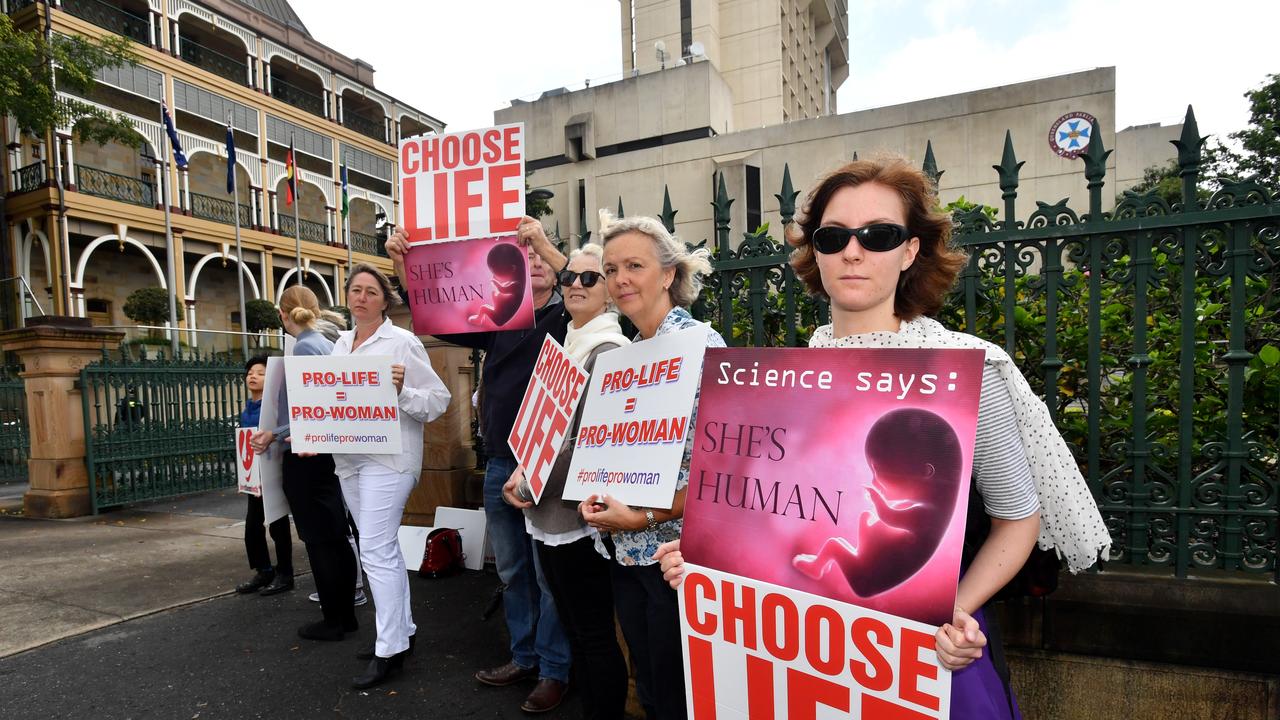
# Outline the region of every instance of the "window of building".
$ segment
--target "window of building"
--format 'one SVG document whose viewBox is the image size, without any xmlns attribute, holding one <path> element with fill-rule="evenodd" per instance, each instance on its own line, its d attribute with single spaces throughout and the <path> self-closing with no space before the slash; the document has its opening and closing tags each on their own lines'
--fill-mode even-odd
<svg viewBox="0 0 1280 720">
<path fill-rule="evenodd" d="M 746 200 L 746 224 L 748 232 L 753 232 L 760 227 L 762 222 L 761 203 L 761 185 L 760 170 L 757 166 L 745 165 Z"/>
<path fill-rule="evenodd" d="M 90 298 L 86 300 L 86 315 L 94 326 L 108 326 L 113 323 L 112 310 L 112 304 L 110 300 L 98 298 Z"/>
<path fill-rule="evenodd" d="M 636 0 L 630 0 L 629 5 L 630 10 L 631 60 L 631 67 L 636 70 L 637 66 L 637 53 L 636 20 Z"/>
<path fill-rule="evenodd" d="M 582 225 L 579 229 L 579 234 L 584 233 L 587 227 L 586 210 L 586 206 L 587 202 L 585 188 L 585 179 L 579 179 L 577 183 L 577 192 L 578 220 Z"/>
<path fill-rule="evenodd" d="M 691 0 L 681 0 L 680 4 L 681 20 L 681 56 L 686 62 L 690 60 L 692 56 L 690 50 L 692 42 Z"/>
</svg>

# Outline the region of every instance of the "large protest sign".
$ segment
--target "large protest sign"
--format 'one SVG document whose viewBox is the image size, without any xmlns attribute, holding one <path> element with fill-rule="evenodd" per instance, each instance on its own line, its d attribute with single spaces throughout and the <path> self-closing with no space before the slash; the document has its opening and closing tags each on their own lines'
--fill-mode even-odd
<svg viewBox="0 0 1280 720">
<path fill-rule="evenodd" d="M 706 354 L 680 550 L 691 567 L 681 597 L 690 706 L 696 719 L 720 718 L 814 717 L 818 706 L 864 718 L 948 718 L 950 676 L 938 665 L 933 635 L 937 625 L 951 620 L 958 578 L 983 366 L 983 351 L 928 349 L 713 349 Z"/>
<path fill-rule="evenodd" d="M 288 409 L 292 451 L 341 454 L 398 454 L 401 450 L 398 393 L 391 379 L 391 358 L 384 356 L 296 356 L 285 359 L 289 405 Z"/>
<path fill-rule="evenodd" d="M 282 464 L 283 450 L 279 443 L 273 443 L 266 452 L 258 456 L 257 461 L 261 475 L 261 484 L 264 509 L 264 521 L 268 524 L 288 514 L 290 509 L 283 491 L 282 476 Z M 285 402 L 284 357 L 273 356 L 268 358 L 263 385 L 263 398 L 259 419 L 259 428 L 263 430 L 274 430 L 283 423 L 280 419 L 281 414 L 287 415 L 287 406 Z"/>
<path fill-rule="evenodd" d="M 258 497 L 262 497 L 262 464 L 250 444 L 250 438 L 257 428 L 237 426 L 234 431 L 236 448 L 236 466 L 238 485 L 238 492 Z"/>
<path fill-rule="evenodd" d="M 701 392 L 681 547 L 688 562 L 935 625 L 951 620 L 959 568 L 984 353 L 976 350 L 912 349 L 717 349 L 708 352 Z"/>
<path fill-rule="evenodd" d="M 428 243 L 413 246 L 405 259 L 408 295 L 415 333 L 421 335 L 524 329 L 534 325 L 534 312 L 526 250 L 517 244 L 514 237 L 476 239 L 460 242 Z"/>
<path fill-rule="evenodd" d="M 492 237 L 513 233 L 524 212 L 524 158 L 523 123 L 441 135 L 424 135 L 402 139 L 399 145 L 399 168 L 403 225 L 410 243 Z"/>
<path fill-rule="evenodd" d="M 559 453 L 588 379 L 587 371 L 571 358 L 554 338 L 546 336 L 507 442 L 530 485 L 534 503 L 539 503 L 551 469 Z"/>
<path fill-rule="evenodd" d="M 694 430 L 690 421 L 706 348 L 707 327 L 699 325 L 610 351 L 598 357 L 592 372 L 563 498 L 580 501 L 594 494 L 606 494 L 629 505 L 665 509 L 672 505 L 686 440 Z"/>
<path fill-rule="evenodd" d="M 851 717 L 867 720 L 945 720 L 950 714 L 950 673 L 939 665 L 934 644 L 935 627 L 819 596 L 687 563 L 679 597 L 689 719 L 694 720 L 770 720 Z M 747 555 L 766 540 L 747 547 L 730 548 Z"/>
</svg>

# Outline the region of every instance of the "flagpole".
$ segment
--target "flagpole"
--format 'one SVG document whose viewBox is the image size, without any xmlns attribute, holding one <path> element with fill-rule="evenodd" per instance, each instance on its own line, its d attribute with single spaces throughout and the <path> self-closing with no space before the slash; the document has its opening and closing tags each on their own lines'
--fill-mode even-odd
<svg viewBox="0 0 1280 720">
<path fill-rule="evenodd" d="M 238 177 L 232 156 L 228 154 L 228 171 L 231 182 L 232 206 L 234 221 L 237 262 L 238 295 L 241 326 L 242 352 L 246 361 L 249 357 L 249 353 L 247 337 L 248 321 L 246 310 L 244 283 L 244 270 L 239 217 L 238 188 Z M 229 150 L 234 151 L 233 139 L 232 114 L 228 112 L 228 128 Z"/>
<path fill-rule="evenodd" d="M 168 285 L 169 295 L 170 343 L 173 360 L 179 357 L 179 348 L 177 312 L 175 247 L 172 231 L 168 183 L 170 151 L 162 140 L 160 149 L 162 154 L 160 186 L 164 217 L 167 263 L 166 281 Z M 165 113 L 165 106 L 162 102 L 161 126 L 167 128 Z"/>
<path fill-rule="evenodd" d="M 294 134 L 292 130 L 290 134 L 291 140 L 290 147 L 294 155 L 292 159 L 293 165 L 293 176 L 292 180 L 293 190 L 293 202 L 295 225 L 295 245 L 296 263 L 297 285 L 303 285 L 303 269 L 301 251 L 301 229 L 299 216 L 300 192 L 298 165 L 294 140 Z"/>
<path fill-rule="evenodd" d="M 346 245 L 347 253 L 347 270 L 348 274 L 353 266 L 353 257 L 350 234 L 349 219 L 349 205 L 347 181 L 347 174 L 348 170 L 346 162 L 346 155 L 344 151 L 343 157 L 342 170 L 342 209 L 343 231 L 344 241 Z M 343 301 L 346 305 L 345 291 Z"/>
</svg>

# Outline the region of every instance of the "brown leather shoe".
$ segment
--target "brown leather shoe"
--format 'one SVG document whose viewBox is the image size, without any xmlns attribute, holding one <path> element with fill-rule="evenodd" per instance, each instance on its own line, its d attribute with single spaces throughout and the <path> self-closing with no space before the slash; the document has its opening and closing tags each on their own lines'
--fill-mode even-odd
<svg viewBox="0 0 1280 720">
<path fill-rule="evenodd" d="M 521 710 L 527 713 L 541 713 L 551 711 L 560 705 L 567 691 L 567 683 L 547 678 L 541 678 L 521 706 Z"/>
<path fill-rule="evenodd" d="M 532 677 L 537 677 L 538 667 L 525 668 L 512 661 L 498 667 L 481 670 L 475 673 L 475 679 L 482 683 L 492 686 L 507 686 Z"/>
</svg>

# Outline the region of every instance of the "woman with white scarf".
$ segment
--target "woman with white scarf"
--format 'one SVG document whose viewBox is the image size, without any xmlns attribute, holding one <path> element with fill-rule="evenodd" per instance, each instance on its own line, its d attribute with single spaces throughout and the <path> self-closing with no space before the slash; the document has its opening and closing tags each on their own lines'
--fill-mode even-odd
<svg viewBox="0 0 1280 720">
<path fill-rule="evenodd" d="M 1043 549 L 1055 548 L 1073 573 L 1091 566 L 1112 542 L 1095 502 L 1050 415 L 1003 349 L 972 336 L 947 330 L 929 316 L 937 313 L 968 257 L 949 246 L 952 221 L 939 207 L 933 181 L 899 157 L 851 162 L 820 179 L 786 238 L 795 248 L 790 263 L 811 294 L 831 302 L 832 324 L 816 328 L 809 347 L 938 348 L 983 349 L 986 356 L 973 461 L 974 482 L 991 528 L 962 569 L 952 621 L 939 628 L 934 639 L 941 664 L 952 671 L 951 718 L 1021 718 L 1005 674 L 992 661 L 994 647 L 988 649 L 984 605 L 1020 571 L 1038 540 Z M 676 541 L 658 550 L 666 579 L 674 586 L 680 582 L 683 561 Z M 824 566 L 835 557 L 818 557 Z"/>
<path fill-rule="evenodd" d="M 535 559 L 540 565 L 569 638 L 582 687 L 584 718 L 621 718 L 624 714 L 627 689 L 627 668 L 616 639 L 609 561 L 595 551 L 595 533 L 577 512 L 577 504 L 561 500 L 581 416 L 581 404 L 550 473 L 539 504 L 533 505 L 528 484 L 519 466 L 505 485 L 502 493 L 509 504 L 524 509 L 527 530 L 534 539 Z M 630 343 L 622 333 L 617 314 L 607 309 L 609 300 L 602 272 L 603 247 L 590 243 L 573 252 L 558 280 L 571 321 L 566 334 L 565 351 L 590 373 L 599 355 Z M 543 233 L 539 223 L 526 223 L 521 226 L 523 236 Z M 537 248 L 545 243 L 545 236 L 532 245 Z"/>
</svg>

